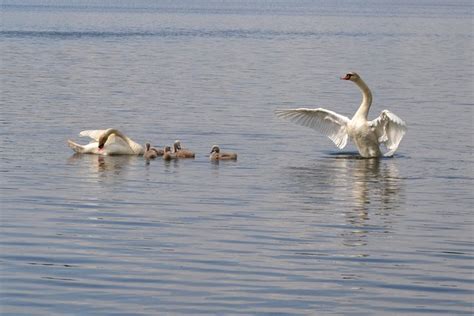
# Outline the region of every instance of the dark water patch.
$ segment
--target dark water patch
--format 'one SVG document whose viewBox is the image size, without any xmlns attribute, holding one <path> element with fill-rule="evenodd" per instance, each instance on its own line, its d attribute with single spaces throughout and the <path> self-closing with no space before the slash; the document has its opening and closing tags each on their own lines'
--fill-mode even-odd
<svg viewBox="0 0 474 316">
<path fill-rule="evenodd" d="M 403 7 L 398 3 L 377 5 L 372 2 L 372 6 L 340 5 L 336 3 L 321 3 L 320 1 L 308 2 L 303 1 L 290 4 L 284 1 L 280 1 L 268 3 L 264 1 L 251 2 L 245 1 L 241 3 L 213 1 L 200 2 L 198 6 L 194 1 L 181 1 L 177 3 L 169 1 L 161 1 L 153 3 L 148 1 L 137 1 L 131 4 L 125 2 L 115 3 L 91 2 L 83 3 L 59 1 L 40 3 L 27 1 L 20 3 L 2 2 L 2 9 L 16 11 L 34 11 L 81 12 L 90 12 L 105 11 L 120 14 L 126 13 L 130 14 L 145 13 L 203 15 L 239 15 L 262 16 L 268 15 L 281 16 L 343 16 L 350 17 L 354 16 L 365 17 L 384 16 L 388 17 L 411 16 L 424 17 L 457 16 L 468 17 L 473 4 L 465 1 L 459 1 L 449 4 L 437 2 L 433 3 L 413 4 L 402 1 Z"/>
<path fill-rule="evenodd" d="M 468 294 L 466 295 L 472 294 L 472 291 L 466 289 L 458 288 L 455 286 L 430 286 L 418 285 L 396 284 L 380 284 L 379 287 L 393 289 L 397 289 L 405 291 L 424 292 L 448 293 L 451 294 Z"/>
<path fill-rule="evenodd" d="M 410 308 L 396 307 L 397 308 L 389 307 L 381 307 L 376 309 L 382 312 L 388 312 L 398 314 L 411 314 L 415 315 L 417 314 L 436 315 L 440 314 L 441 315 L 472 315 L 472 313 L 468 311 L 463 311 L 458 309 L 450 308 L 436 308 L 424 306 L 420 304 L 416 304 L 418 305 L 414 308 Z M 431 302 L 430 306 L 431 305 L 435 302 Z"/>
<path fill-rule="evenodd" d="M 230 39 L 234 38 L 238 39 L 253 38 L 257 39 L 292 38 L 330 38 L 335 36 L 339 37 L 356 38 L 386 37 L 389 36 L 396 37 L 405 36 L 409 37 L 413 34 L 382 34 L 372 33 L 350 32 L 323 33 L 313 32 L 280 32 L 268 30 L 244 30 L 240 29 L 232 30 L 204 30 L 169 29 L 171 30 L 151 31 L 140 31 L 134 32 L 126 31 L 122 32 L 106 31 L 26 31 L 4 30 L 0 31 L 0 37 L 12 39 L 17 38 L 39 38 L 64 40 L 87 39 L 106 39 L 110 38 L 114 39 L 127 38 L 188 38 L 226 38 Z"/>
</svg>

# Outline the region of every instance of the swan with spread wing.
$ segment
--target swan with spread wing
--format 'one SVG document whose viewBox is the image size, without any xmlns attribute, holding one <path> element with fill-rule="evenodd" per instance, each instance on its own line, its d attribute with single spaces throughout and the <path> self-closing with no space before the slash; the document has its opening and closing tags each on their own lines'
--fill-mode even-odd
<svg viewBox="0 0 474 316">
<path fill-rule="evenodd" d="M 76 143 L 71 140 L 68 140 L 68 144 L 71 149 L 77 153 L 87 154 L 110 155 L 143 155 L 145 151 L 144 147 L 131 139 L 118 130 L 113 128 L 110 128 L 106 130 L 86 130 L 79 133 L 80 137 L 90 137 L 92 140 L 88 145 L 81 145 Z"/>
<path fill-rule="evenodd" d="M 405 122 L 393 113 L 387 110 L 383 110 L 379 117 L 371 121 L 367 120 L 368 114 L 372 101 L 372 93 L 366 84 L 356 72 L 350 72 L 340 79 L 352 81 L 360 88 L 363 97 L 362 102 L 359 108 L 351 119 L 347 117 L 326 109 L 320 108 L 313 109 L 303 108 L 280 110 L 274 111 L 278 117 L 290 120 L 297 124 L 305 126 L 316 130 L 324 134 L 330 138 L 339 149 L 343 149 L 346 145 L 349 138 L 355 143 L 361 156 L 365 158 L 372 158 L 382 156 L 390 157 L 394 154 L 407 130 Z M 384 144 L 388 151 L 382 154 L 379 145 Z"/>
</svg>

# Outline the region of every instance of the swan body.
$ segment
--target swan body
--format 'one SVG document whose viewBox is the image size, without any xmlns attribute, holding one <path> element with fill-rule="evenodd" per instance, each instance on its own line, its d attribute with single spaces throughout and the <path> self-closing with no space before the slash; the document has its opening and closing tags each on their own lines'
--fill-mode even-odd
<svg viewBox="0 0 474 316">
<path fill-rule="evenodd" d="M 178 140 L 177 139 L 174 143 L 173 148 L 174 146 L 174 153 L 176 154 L 177 158 L 195 158 L 195 153 L 189 150 L 181 148 L 181 142 Z"/>
<path fill-rule="evenodd" d="M 76 143 L 71 140 L 68 140 L 68 146 L 77 153 L 87 154 L 108 155 L 141 155 L 145 153 L 144 147 L 129 138 L 118 130 L 113 128 L 110 128 L 106 130 L 86 130 L 79 133 L 80 137 L 90 137 L 93 141 L 86 145 L 81 145 Z"/>
<path fill-rule="evenodd" d="M 149 143 L 146 143 L 145 146 L 145 153 L 143 154 L 146 159 L 147 159 L 147 156 L 156 158 L 158 156 L 163 156 L 164 152 L 164 150 L 160 148 L 152 147 L 151 146 Z"/>
<path fill-rule="evenodd" d="M 164 153 L 162 157 L 162 159 L 168 161 L 173 160 L 178 158 L 175 153 L 172 152 L 170 146 L 165 146 L 163 152 L 164 150 Z"/>
<path fill-rule="evenodd" d="M 164 150 L 159 148 L 153 147 L 151 147 L 150 150 L 155 152 L 157 155 L 158 156 L 162 156 L 164 154 Z"/>
<path fill-rule="evenodd" d="M 143 153 L 144 158 L 148 160 L 157 158 L 158 156 L 158 155 L 157 151 L 156 151 L 149 146 L 152 146 L 148 143 L 147 142 L 145 146 L 146 148 L 144 155 Z"/>
<path fill-rule="evenodd" d="M 218 145 L 213 145 L 213 146 L 210 153 L 210 160 L 235 160 L 237 159 L 237 155 L 236 153 L 224 152 L 220 152 L 220 149 Z"/>
<path fill-rule="evenodd" d="M 383 110 L 379 117 L 371 121 L 367 120 L 369 110 L 372 103 L 372 93 L 366 84 L 356 72 L 350 72 L 340 79 L 353 81 L 361 90 L 363 98 L 359 108 L 351 119 L 347 117 L 326 109 L 320 108 L 313 109 L 303 108 L 280 110 L 275 111 L 277 116 L 294 122 L 301 125 L 312 128 L 321 132 L 330 138 L 339 149 L 344 148 L 350 138 L 355 144 L 361 156 L 365 158 L 372 158 L 382 156 L 392 157 L 399 145 L 407 129 L 405 122 L 393 113 L 387 110 Z M 380 150 L 380 144 L 384 144 L 388 151 L 384 153 Z"/>
</svg>

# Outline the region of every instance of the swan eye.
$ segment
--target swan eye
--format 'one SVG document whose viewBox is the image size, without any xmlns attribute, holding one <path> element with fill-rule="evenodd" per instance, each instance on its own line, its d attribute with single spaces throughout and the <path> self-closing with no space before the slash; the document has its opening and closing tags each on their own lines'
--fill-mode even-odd
<svg viewBox="0 0 474 316">
<path fill-rule="evenodd" d="M 352 76 L 352 74 L 351 73 L 347 73 L 345 76 L 340 78 L 341 79 L 346 80 L 350 80 Z"/>
</svg>

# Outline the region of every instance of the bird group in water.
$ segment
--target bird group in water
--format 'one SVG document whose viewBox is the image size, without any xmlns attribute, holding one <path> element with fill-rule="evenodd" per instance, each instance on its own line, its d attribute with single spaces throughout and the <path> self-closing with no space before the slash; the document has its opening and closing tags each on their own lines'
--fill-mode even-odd
<svg viewBox="0 0 474 316">
<path fill-rule="evenodd" d="M 145 148 L 144 158 L 148 161 L 157 157 L 161 156 L 163 160 L 185 159 L 190 158 L 195 158 L 195 153 L 190 150 L 182 148 L 180 140 L 176 140 L 173 145 L 173 149 L 171 146 L 166 146 L 162 149 L 157 148 L 153 147 L 148 143 L 146 143 Z M 218 145 L 213 145 L 210 154 L 209 159 L 214 161 L 219 160 L 237 160 L 237 153 L 220 152 L 220 149 Z"/>
<path fill-rule="evenodd" d="M 178 140 L 176 140 L 173 145 L 173 151 L 170 146 L 166 146 L 162 149 L 152 147 L 148 142 L 145 146 L 145 153 L 143 154 L 144 158 L 148 160 L 157 158 L 157 157 L 161 156 L 163 160 L 169 160 L 187 158 L 195 158 L 195 153 L 189 150 L 181 148 L 181 142 Z"/>
<path fill-rule="evenodd" d="M 365 158 L 374 158 L 382 156 L 391 157 L 397 149 L 407 130 L 405 122 L 391 111 L 385 110 L 374 120 L 368 121 L 368 113 L 372 103 L 372 94 L 367 85 L 357 73 L 351 72 L 340 78 L 352 82 L 358 86 L 362 94 L 362 102 L 352 118 L 347 117 L 323 108 L 303 108 L 276 110 L 275 114 L 279 117 L 316 130 L 326 135 L 339 149 L 343 149 L 350 140 L 354 142 L 361 156 Z M 165 160 L 188 158 L 194 158 L 195 154 L 187 149 L 183 149 L 179 140 L 175 141 L 172 149 L 169 145 L 161 149 L 152 148 L 148 142 L 144 147 L 132 140 L 116 129 L 111 128 L 106 130 L 91 130 L 81 131 L 80 136 L 89 136 L 93 141 L 84 146 L 69 140 L 68 145 L 77 153 L 81 153 L 105 155 L 143 155 L 147 160 L 154 159 L 160 156 Z M 209 160 L 237 160 L 237 154 L 221 152 L 218 145 L 214 145 L 211 149 Z M 388 149 L 384 154 L 379 145 L 383 145 Z"/>
<path fill-rule="evenodd" d="M 172 146 L 165 146 L 162 148 L 151 147 L 150 143 L 146 143 L 144 147 L 137 143 L 114 127 L 106 130 L 88 130 L 80 132 L 80 137 L 89 137 L 93 140 L 87 145 L 80 145 L 69 139 L 68 144 L 71 149 L 77 153 L 83 154 L 112 155 L 142 155 L 148 161 L 160 157 L 164 160 L 184 159 L 195 158 L 196 154 L 192 151 L 182 147 L 180 140 L 176 140 Z M 219 145 L 213 145 L 209 154 L 209 159 L 213 161 L 224 160 L 237 160 L 237 154 L 229 152 L 221 152 Z"/>
</svg>

